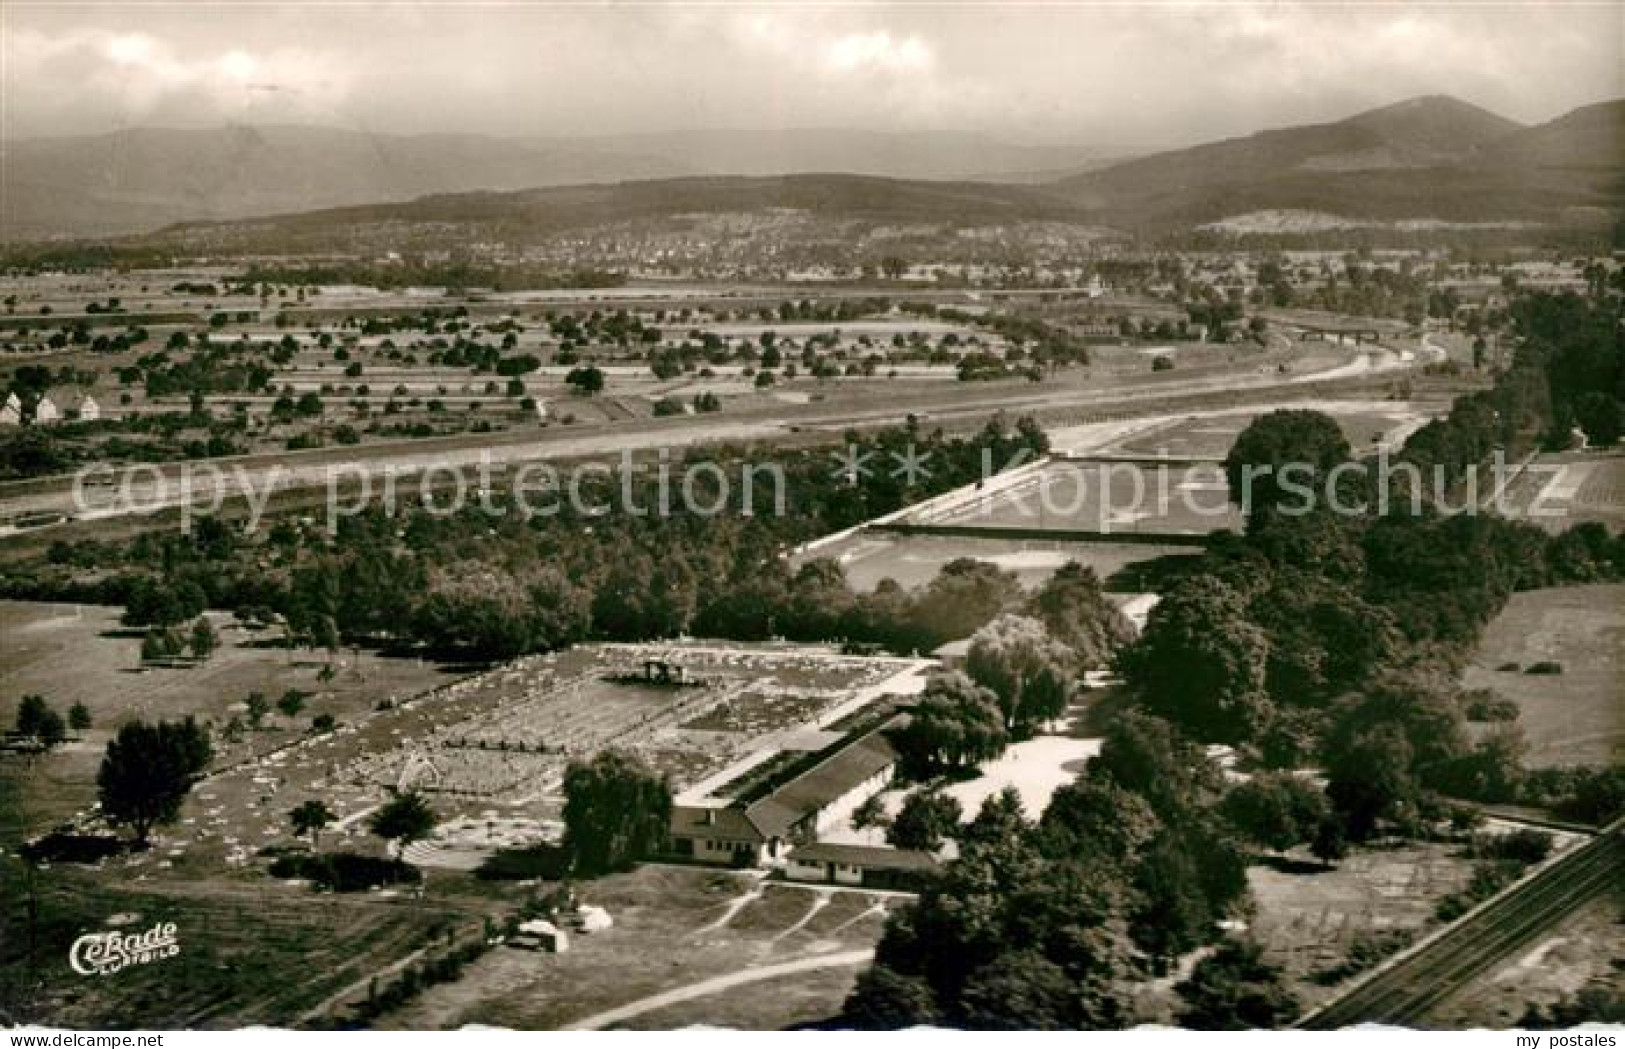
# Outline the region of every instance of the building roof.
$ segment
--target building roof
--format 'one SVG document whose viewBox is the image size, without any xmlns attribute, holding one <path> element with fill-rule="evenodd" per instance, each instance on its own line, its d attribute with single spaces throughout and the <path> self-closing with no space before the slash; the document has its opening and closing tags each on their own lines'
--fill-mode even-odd
<svg viewBox="0 0 1625 1049">
<path fill-rule="evenodd" d="M 677 805 L 672 808 L 671 831 L 672 836 L 709 838 L 721 840 L 763 842 L 771 836 L 763 833 L 747 816 L 743 810 L 733 807 L 712 807 Z"/>
<path fill-rule="evenodd" d="M 924 872 L 938 869 L 939 861 L 929 852 L 884 847 L 831 842 L 816 842 L 798 847 L 788 855 L 790 862 L 817 863 L 835 863 L 875 870 L 913 871 Z"/>
<path fill-rule="evenodd" d="M 753 824 L 770 836 L 785 836 L 794 826 L 871 778 L 888 770 L 896 764 L 897 754 L 881 731 L 875 731 L 843 748 L 745 808 L 745 812 Z"/>
</svg>

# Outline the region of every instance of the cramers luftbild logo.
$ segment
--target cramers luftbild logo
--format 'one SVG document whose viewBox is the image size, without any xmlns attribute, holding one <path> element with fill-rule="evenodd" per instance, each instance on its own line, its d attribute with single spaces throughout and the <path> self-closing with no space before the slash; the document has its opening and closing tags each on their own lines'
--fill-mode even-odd
<svg viewBox="0 0 1625 1049">
<path fill-rule="evenodd" d="M 84 934 L 75 941 L 69 951 L 69 966 L 82 975 L 111 975 L 133 965 L 147 964 L 177 955 L 180 951 L 176 925 L 172 923 L 158 923 L 144 933 L 129 935 L 115 931 Z"/>
</svg>

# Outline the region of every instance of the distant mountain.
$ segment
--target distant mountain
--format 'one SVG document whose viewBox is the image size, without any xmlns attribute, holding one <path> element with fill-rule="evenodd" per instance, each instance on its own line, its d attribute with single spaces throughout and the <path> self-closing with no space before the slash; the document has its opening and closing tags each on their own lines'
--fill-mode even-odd
<svg viewBox="0 0 1625 1049">
<path fill-rule="evenodd" d="M 1212 218 L 1234 206 L 1233 198 L 1247 198 L 1247 207 L 1302 207 L 1322 187 L 1343 181 L 1339 176 L 1355 175 L 1363 179 L 1434 168 L 1458 162 L 1479 146 L 1516 131 L 1520 125 L 1454 99 L 1427 96 L 1331 123 L 1265 131 L 1248 136 L 1148 156 L 1052 184 L 1054 190 L 1087 207 L 1121 212 L 1142 220 Z M 1290 199 L 1270 200 L 1277 192 Z"/>
<path fill-rule="evenodd" d="M 1432 224 L 1599 224 L 1625 204 L 1625 152 L 1620 149 L 1625 103 L 1610 103 L 1581 110 L 1531 129 L 1455 99 L 1430 95 L 1368 112 L 1334 123 L 1288 128 L 1145 157 L 1051 184 L 1048 188 L 1092 212 L 1111 216 L 1114 224 L 1143 233 L 1205 226 L 1236 231 L 1278 223 L 1283 214 L 1298 225 L 1403 224 L 1422 229 Z"/>
<path fill-rule="evenodd" d="M 1027 146 L 1008 143 L 988 135 L 958 131 L 892 132 L 833 129 L 795 129 L 791 130 L 724 130 L 651 133 L 598 137 L 569 141 L 603 151 L 660 157 L 689 172 L 717 175 L 766 176 L 811 173 L 837 173 L 924 180 L 1024 181 L 1025 173 L 1050 170 L 1087 170 L 1126 152 L 1065 146 Z"/>
<path fill-rule="evenodd" d="M 1625 165 L 1625 98 L 1577 109 L 1555 120 L 1482 144 L 1473 157 L 1478 164 L 1510 166 L 1578 176 L 1618 174 Z"/>
<path fill-rule="evenodd" d="M 400 136 L 311 127 L 273 126 L 199 130 L 140 129 L 86 137 L 20 140 L 2 145 L 6 192 L 0 198 L 0 231 L 8 238 L 138 232 L 177 222 L 228 219 L 356 205 L 405 201 L 432 194 L 509 190 L 697 175 L 841 172 L 924 179 L 964 179 L 1061 166 L 1086 167 L 1092 160 L 1085 150 L 1015 146 L 974 134 L 828 131 L 730 131 L 526 140 L 455 134 Z"/>
<path fill-rule="evenodd" d="M 179 221 L 234 218 L 352 204 L 410 200 L 425 194 L 669 176 L 687 173 L 663 159 L 560 145 L 545 149 L 498 138 L 452 134 L 393 136 L 322 128 L 277 126 L 198 130 L 139 129 L 96 136 L 16 141 L 4 144 L 5 195 L 0 207 L 0 225 L 9 237 L 142 231 Z"/>
<path fill-rule="evenodd" d="M 886 179 L 872 176 L 808 174 L 759 177 L 704 177 L 548 188 L 505 193 L 477 193 L 431 196 L 409 202 L 334 209 L 229 222 L 180 224 L 151 235 L 156 242 L 231 250 L 275 251 L 376 249 L 385 246 L 403 247 L 425 237 L 441 248 L 458 238 L 526 242 L 574 231 L 630 224 L 641 230 L 689 229 L 701 218 L 737 219 L 745 215 L 774 220 L 776 235 L 828 239 L 844 222 L 942 225 L 951 227 L 1050 220 L 1085 222 L 1085 216 L 1074 206 L 1040 188 L 992 183 Z"/>
<path fill-rule="evenodd" d="M 1138 158 L 1075 174 L 1093 162 L 1081 152 L 1009 146 L 976 135 L 827 132 L 718 132 L 521 141 L 452 135 L 397 137 L 297 128 L 239 129 L 227 132 L 136 132 L 90 139 L 24 142 L 7 147 L 3 223 L 8 237 L 44 232 L 149 229 L 179 221 L 162 239 L 212 245 L 283 244 L 317 250 L 371 250 L 397 243 L 423 248 L 450 235 L 520 242 L 568 230 L 633 223 L 701 236 L 734 236 L 727 228 L 696 225 L 692 216 L 751 215 L 757 233 L 839 241 L 837 220 L 934 224 L 941 230 L 1024 222 L 1061 222 L 1148 236 L 1197 230 L 1290 233 L 1376 225 L 1420 231 L 1461 226 L 1610 228 L 1625 210 L 1625 100 L 1588 107 L 1530 128 L 1454 99 L 1430 95 L 1325 124 L 1288 128 Z M 714 165 L 754 172 L 715 174 Z M 974 176 L 948 177 L 970 164 Z M 1039 181 L 1046 169 L 1066 176 Z"/>
</svg>

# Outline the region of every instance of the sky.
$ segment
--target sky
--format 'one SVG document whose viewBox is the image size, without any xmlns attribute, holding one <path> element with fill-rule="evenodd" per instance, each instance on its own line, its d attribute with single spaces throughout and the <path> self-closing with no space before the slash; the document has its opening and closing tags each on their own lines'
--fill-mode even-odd
<svg viewBox="0 0 1625 1049">
<path fill-rule="evenodd" d="M 455 131 L 544 137 L 723 128 L 846 128 L 980 131 L 1018 142 L 1116 146 L 1178 145 L 1293 124 L 1330 120 L 1420 94 L 1450 94 L 1527 123 L 1546 120 L 1582 104 L 1625 96 L 1625 2 L 1598 2 L 1210 2 L 1018 0 L 1007 2 L 610 3 L 455 0 L 451 2 L 85 2 L 5 0 L 0 5 L 0 137 L 83 134 L 130 127 L 289 123 L 400 133 Z"/>
</svg>

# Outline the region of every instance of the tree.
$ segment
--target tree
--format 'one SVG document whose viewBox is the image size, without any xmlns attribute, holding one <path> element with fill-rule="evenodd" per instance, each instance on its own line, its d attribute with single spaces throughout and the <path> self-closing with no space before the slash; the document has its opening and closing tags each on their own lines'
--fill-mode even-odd
<svg viewBox="0 0 1625 1049">
<path fill-rule="evenodd" d="M 319 848 L 319 835 L 327 827 L 338 819 L 323 800 L 313 799 L 302 803 L 288 813 L 295 835 L 309 835 L 313 851 Z"/>
<path fill-rule="evenodd" d="M 1158 818 L 1169 823 L 1183 821 L 1199 810 L 1218 789 L 1220 774 L 1201 748 L 1186 739 L 1166 720 L 1130 710 L 1116 718 L 1107 728 L 1099 753 L 1090 760 L 1085 772 L 1089 779 L 1107 781 L 1144 798 Z"/>
<path fill-rule="evenodd" d="M 1240 743 L 1252 740 L 1270 720 L 1270 702 L 1264 686 L 1270 644 L 1264 632 L 1248 618 L 1244 594 L 1217 577 L 1202 574 L 1177 583 L 1151 611 L 1142 637 L 1119 660 L 1120 669 L 1147 709 L 1173 721 L 1205 743 Z"/>
<path fill-rule="evenodd" d="M 68 719 L 69 727 L 77 732 L 83 732 L 91 728 L 93 723 L 92 716 L 87 706 L 81 702 L 76 702 L 69 708 Z"/>
<path fill-rule="evenodd" d="M 136 842 L 145 846 L 153 826 L 173 822 L 196 776 L 206 769 L 213 757 L 207 734 L 190 716 L 180 723 L 160 722 L 153 726 L 141 721 L 126 723 L 109 743 L 97 776 L 99 801 L 104 817 L 115 826 L 128 826 L 134 831 Z"/>
<path fill-rule="evenodd" d="M 1069 561 L 1053 574 L 1029 600 L 1025 613 L 1041 621 L 1050 635 L 1067 651 L 1074 673 L 1108 666 L 1116 652 L 1134 639 L 1134 628 L 1116 605 L 1107 598 L 1095 569 Z"/>
<path fill-rule="evenodd" d="M 1347 845 L 1342 821 L 1335 816 L 1328 815 L 1317 828 L 1310 845 L 1310 852 L 1329 869 L 1347 854 Z"/>
<path fill-rule="evenodd" d="M 593 365 L 585 365 L 572 368 L 565 378 L 566 383 L 574 388 L 579 393 L 585 396 L 592 396 L 602 391 L 605 387 L 605 376 L 602 370 Z"/>
<path fill-rule="evenodd" d="M 1021 588 L 1015 576 L 994 565 L 968 558 L 957 558 L 943 566 L 914 603 L 911 618 L 919 630 L 921 648 L 930 648 L 970 636 L 1021 596 Z"/>
<path fill-rule="evenodd" d="M 1099 860 L 1125 866 L 1160 829 L 1160 821 L 1146 799 L 1108 779 L 1084 776 L 1055 790 L 1039 822 L 1041 848 L 1051 857 Z"/>
<path fill-rule="evenodd" d="M 1002 754 L 1010 741 L 995 695 L 957 671 L 931 676 L 909 722 L 892 735 L 904 773 L 911 778 L 926 779 L 940 773 L 959 775 Z"/>
<path fill-rule="evenodd" d="M 256 731 L 260 728 L 264 718 L 271 711 L 271 705 L 265 696 L 261 693 L 256 691 L 249 694 L 245 700 L 246 711 L 250 727 Z"/>
<path fill-rule="evenodd" d="M 877 963 L 859 976 L 843 1008 L 843 1021 L 856 1030 L 897 1030 L 917 1026 L 934 1026 L 940 1024 L 942 1019 L 931 985 L 920 976 L 900 974 L 886 965 Z"/>
<path fill-rule="evenodd" d="M 1215 923 L 1246 890 L 1245 861 L 1231 844 L 1196 823 L 1165 826 L 1147 846 L 1133 877 L 1139 902 L 1129 915 L 1129 934 L 1159 967 L 1208 939 L 1215 927 Z"/>
<path fill-rule="evenodd" d="M 1030 617 L 1006 614 L 996 617 L 973 636 L 965 666 L 969 678 L 996 694 L 1007 730 L 1019 738 L 1029 735 L 1040 722 L 1061 716 L 1070 697 L 1069 657 L 1064 648 L 1049 635 L 1043 623 Z"/>
<path fill-rule="evenodd" d="M 1027 1030 L 1054 1031 L 1076 1029 L 1081 1025 L 1078 1013 L 1079 998 L 1074 982 L 1063 969 L 1036 950 L 1018 950 L 1001 956 L 994 962 L 977 969 L 966 981 L 959 1002 L 965 1028 L 972 1030 Z"/>
<path fill-rule="evenodd" d="M 664 849 L 669 827 L 672 801 L 668 784 L 635 756 L 610 749 L 597 754 L 589 763 L 572 763 L 565 773 L 564 845 L 572 860 L 572 871 L 589 876 L 624 870 Z"/>
<path fill-rule="evenodd" d="M 1329 807 L 1324 792 L 1306 779 L 1287 773 L 1261 773 L 1230 788 L 1220 805 L 1220 811 L 1245 838 L 1263 848 L 1280 851 L 1311 842 L 1329 815 Z"/>
<path fill-rule="evenodd" d="M 219 636 L 208 618 L 199 616 L 194 622 L 190 636 L 190 645 L 193 657 L 200 661 L 207 661 L 219 645 Z"/>
<path fill-rule="evenodd" d="M 18 734 L 33 739 L 42 750 L 50 751 L 66 738 L 66 727 L 61 715 L 49 707 L 42 695 L 28 694 L 21 699 L 16 718 L 16 730 Z"/>
<path fill-rule="evenodd" d="M 394 796 L 371 817 L 368 824 L 371 833 L 388 842 L 393 842 L 398 857 L 411 844 L 429 837 L 439 818 L 421 795 L 415 792 L 406 792 Z"/>
<path fill-rule="evenodd" d="M 277 709 L 284 715 L 290 718 L 296 717 L 305 707 L 307 698 L 305 693 L 297 689 L 287 689 L 279 698 L 276 703 Z"/>
<path fill-rule="evenodd" d="M 1261 947 L 1254 941 L 1227 940 L 1213 954 L 1199 962 L 1188 979 L 1176 985 L 1175 990 L 1187 1004 L 1178 1017 L 1180 1026 L 1197 1030 L 1225 1030 L 1278 1029 L 1290 1023 L 1298 1013 L 1297 1000 L 1283 982 L 1281 969 L 1263 960 Z"/>
<path fill-rule="evenodd" d="M 854 828 L 860 830 L 874 828 L 883 828 L 889 824 L 889 817 L 879 794 L 874 794 L 866 798 L 854 809 L 850 819 L 850 825 Z"/>
<path fill-rule="evenodd" d="M 887 832 L 887 841 L 896 848 L 933 852 L 941 848 L 945 838 L 958 836 L 963 811 L 957 799 L 937 791 L 918 790 L 908 796 Z"/>
<path fill-rule="evenodd" d="M 1351 458 L 1351 449 L 1339 426 L 1331 417 L 1313 410 L 1281 409 L 1257 417 L 1238 436 L 1226 458 L 1225 469 L 1231 500 L 1249 513 L 1258 508 L 1287 505 L 1307 507 L 1314 504 L 1330 471 Z"/>
</svg>

